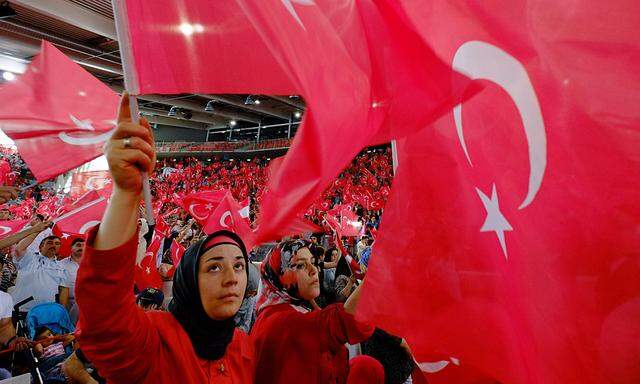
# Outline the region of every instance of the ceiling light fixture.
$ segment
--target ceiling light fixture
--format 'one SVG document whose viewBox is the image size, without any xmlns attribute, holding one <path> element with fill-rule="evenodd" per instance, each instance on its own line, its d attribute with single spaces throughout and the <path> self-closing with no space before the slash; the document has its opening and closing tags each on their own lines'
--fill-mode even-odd
<svg viewBox="0 0 640 384">
<path fill-rule="evenodd" d="M 179 110 L 176 106 L 172 106 L 169 111 L 168 114 L 169 117 L 173 117 L 177 116 Z"/>
<path fill-rule="evenodd" d="M 15 80 L 16 77 L 14 73 L 8 71 L 4 71 L 2 74 L 3 79 L 7 81 L 11 81 Z"/>
<path fill-rule="evenodd" d="M 252 95 L 248 95 L 244 103 L 246 105 L 250 105 L 259 104 L 256 99 L 254 99 Z"/>
<path fill-rule="evenodd" d="M 204 109 L 205 112 L 214 112 L 214 102 L 215 101 L 211 100 L 209 101 L 208 101 Z"/>
</svg>

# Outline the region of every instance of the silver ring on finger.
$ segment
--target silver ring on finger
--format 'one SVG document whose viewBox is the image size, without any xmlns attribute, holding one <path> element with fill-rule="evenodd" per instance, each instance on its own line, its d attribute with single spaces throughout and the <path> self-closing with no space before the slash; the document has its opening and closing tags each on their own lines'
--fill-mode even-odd
<svg viewBox="0 0 640 384">
<path fill-rule="evenodd" d="M 131 137 L 127 137 L 123 139 L 123 144 L 125 149 L 128 149 L 132 147 Z"/>
</svg>

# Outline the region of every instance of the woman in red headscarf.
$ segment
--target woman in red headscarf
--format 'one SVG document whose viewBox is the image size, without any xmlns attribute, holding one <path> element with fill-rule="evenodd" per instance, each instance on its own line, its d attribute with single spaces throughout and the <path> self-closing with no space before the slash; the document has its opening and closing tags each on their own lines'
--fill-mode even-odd
<svg viewBox="0 0 640 384">
<path fill-rule="evenodd" d="M 311 310 L 311 304 L 321 291 L 315 259 L 309 250 L 309 242 L 302 240 L 293 240 L 281 243 L 264 259 L 262 266 L 262 289 L 257 305 L 257 319 L 251 332 L 256 350 L 256 383 L 269 384 L 281 383 L 330 384 L 384 383 L 384 372 L 379 362 L 367 356 L 361 356 L 349 366 L 348 355 L 345 343 L 356 344 L 373 335 L 374 327 L 369 324 L 356 321 L 353 316 L 360 294 L 360 288 L 356 289 L 345 303 L 334 304 L 320 310 Z M 371 380 L 372 373 L 375 378 Z"/>
</svg>

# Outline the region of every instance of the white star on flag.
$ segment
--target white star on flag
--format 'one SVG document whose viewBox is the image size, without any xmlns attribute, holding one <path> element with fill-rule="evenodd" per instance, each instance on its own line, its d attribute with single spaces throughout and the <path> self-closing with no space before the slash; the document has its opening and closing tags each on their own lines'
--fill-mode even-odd
<svg viewBox="0 0 640 384">
<path fill-rule="evenodd" d="M 84 130 L 93 131 L 95 130 L 90 119 L 82 120 L 79 119 L 74 116 L 75 115 L 69 114 L 69 116 L 73 123 L 80 129 Z"/>
<path fill-rule="evenodd" d="M 60 236 L 64 239 L 70 238 L 69 237 L 70 235 L 68 233 L 64 233 Z"/>
<path fill-rule="evenodd" d="M 210 203 L 207 203 L 205 206 L 205 207 L 207 210 L 211 210 L 213 207 L 214 206 Z"/>
<path fill-rule="evenodd" d="M 491 199 L 480 190 L 481 189 L 475 188 L 482 202 L 487 213 L 487 216 L 483 225 L 480 230 L 482 232 L 494 231 L 497 236 L 506 260 L 508 257 L 504 233 L 506 231 L 512 231 L 513 229 L 510 224 L 501 212 L 499 207 L 499 203 L 495 184 L 492 187 Z"/>
<path fill-rule="evenodd" d="M 147 266 L 145 270 L 146 274 L 150 274 L 151 272 L 150 268 L 148 267 Z"/>
</svg>

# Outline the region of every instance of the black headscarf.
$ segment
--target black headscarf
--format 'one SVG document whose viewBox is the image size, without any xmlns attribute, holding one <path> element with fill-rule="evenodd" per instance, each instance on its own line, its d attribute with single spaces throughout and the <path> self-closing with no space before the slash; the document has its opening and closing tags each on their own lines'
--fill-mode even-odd
<svg viewBox="0 0 640 384">
<path fill-rule="evenodd" d="M 232 340 L 235 328 L 234 317 L 223 320 L 212 320 L 205 311 L 202 304 L 198 284 L 198 269 L 200 257 L 210 249 L 218 245 L 231 244 L 239 247 L 244 257 L 247 268 L 245 268 L 248 274 L 249 263 L 246 248 L 241 238 L 233 232 L 222 230 L 213 233 L 205 238 L 189 247 L 184 254 L 176 269 L 173 280 L 173 298 L 169 305 L 169 310 L 180 323 L 187 333 L 198 356 L 208 360 L 216 360 L 224 356 L 227 346 Z M 219 237 L 227 237 L 235 242 L 222 240 L 211 245 L 213 239 Z"/>
</svg>

